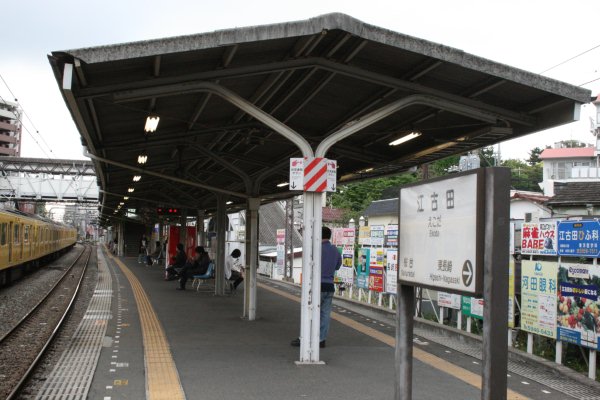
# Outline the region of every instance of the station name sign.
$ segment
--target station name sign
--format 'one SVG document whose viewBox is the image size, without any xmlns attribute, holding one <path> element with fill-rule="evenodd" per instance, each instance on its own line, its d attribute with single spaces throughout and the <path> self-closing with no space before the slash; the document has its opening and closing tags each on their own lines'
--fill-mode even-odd
<svg viewBox="0 0 600 400">
<path fill-rule="evenodd" d="M 402 188 L 399 195 L 399 241 L 398 282 L 402 284 L 416 285 L 454 293 L 474 296 L 482 294 L 483 282 L 483 259 L 485 174 L 483 168 L 455 175 L 450 178 L 436 179 L 407 186 Z"/>
</svg>

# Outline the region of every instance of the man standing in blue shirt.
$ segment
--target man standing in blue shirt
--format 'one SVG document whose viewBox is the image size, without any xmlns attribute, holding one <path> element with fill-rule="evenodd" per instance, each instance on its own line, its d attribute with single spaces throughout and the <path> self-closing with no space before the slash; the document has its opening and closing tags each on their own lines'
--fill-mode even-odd
<svg viewBox="0 0 600 400">
<path fill-rule="evenodd" d="M 337 249 L 330 241 L 332 233 L 328 227 L 322 226 L 321 271 L 321 291 L 320 314 L 320 347 L 323 348 L 326 346 L 326 340 L 329 330 L 330 316 L 332 308 L 332 302 L 335 290 L 334 281 L 334 277 L 335 271 L 341 267 L 342 261 L 340 252 Z M 291 342 L 291 345 L 296 347 L 300 346 L 300 339 L 296 339 Z"/>
</svg>

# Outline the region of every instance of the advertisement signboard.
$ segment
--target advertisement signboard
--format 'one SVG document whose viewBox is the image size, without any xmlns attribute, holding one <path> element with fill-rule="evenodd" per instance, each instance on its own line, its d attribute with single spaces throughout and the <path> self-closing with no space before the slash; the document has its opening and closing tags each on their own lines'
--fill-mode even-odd
<svg viewBox="0 0 600 400">
<path fill-rule="evenodd" d="M 332 244 L 342 246 L 347 245 L 354 245 L 355 241 L 355 232 L 354 228 L 334 228 L 333 233 Z"/>
<path fill-rule="evenodd" d="M 384 288 L 384 270 L 383 266 L 378 266 L 380 265 L 375 266 L 371 265 L 369 275 L 369 285 L 368 289 L 377 292 L 383 292 Z"/>
<path fill-rule="evenodd" d="M 558 225 L 558 253 L 563 256 L 579 256 L 597 258 L 600 256 L 600 222 L 595 221 L 561 221 Z"/>
<path fill-rule="evenodd" d="M 461 296 L 459 295 L 438 291 L 437 294 L 437 302 L 439 307 L 443 307 L 448 308 L 460 310 L 461 308 Z"/>
<path fill-rule="evenodd" d="M 521 266 L 521 329 L 528 332 L 553 338 L 556 338 L 557 318 L 557 291 L 558 287 L 557 283 L 558 263 L 554 262 L 548 262 L 523 260 Z"/>
<path fill-rule="evenodd" d="M 557 317 L 557 339 L 562 341 L 600 350 L 600 317 L 599 313 L 600 305 L 598 296 L 600 288 L 600 274 L 597 266 L 582 264 L 573 264 L 561 263 L 559 267 L 558 278 L 559 287 Z"/>
<path fill-rule="evenodd" d="M 417 285 L 455 293 L 477 295 L 482 293 L 483 277 L 481 270 L 483 265 L 484 209 L 484 182 L 482 170 L 475 170 L 449 177 L 406 186 L 400 190 L 400 201 L 399 236 L 400 244 L 399 283 Z"/>
<path fill-rule="evenodd" d="M 515 275 L 514 277 L 515 265 L 514 260 L 511 256 L 509 260 L 508 275 L 509 273 L 508 280 L 508 327 L 513 328 L 516 326 L 514 324 L 515 320 Z"/>
<path fill-rule="evenodd" d="M 276 233 L 277 247 L 277 262 L 276 260 L 277 273 L 280 275 L 284 275 L 285 265 L 285 229 L 277 229 Z"/>
<path fill-rule="evenodd" d="M 366 248 L 360 248 L 358 252 L 358 256 L 356 262 L 357 288 L 368 289 L 370 254 L 370 249 Z"/>
<path fill-rule="evenodd" d="M 384 245 L 387 247 L 396 247 L 398 244 L 398 225 L 396 224 L 391 224 L 386 226 L 385 235 L 385 241 Z"/>
<path fill-rule="evenodd" d="M 479 319 L 483 319 L 483 309 L 484 303 L 483 299 L 466 296 L 462 296 L 461 311 L 465 316 Z"/>
<path fill-rule="evenodd" d="M 549 221 L 551 222 L 527 223 L 523 223 L 522 228 L 521 253 L 529 255 L 557 255 L 557 246 L 556 221 Z"/>
<path fill-rule="evenodd" d="M 354 246 L 346 245 L 338 248 L 342 257 L 342 265 L 338 271 L 336 271 L 336 280 L 343 282 L 348 285 L 352 285 L 354 277 Z"/>
<path fill-rule="evenodd" d="M 386 268 L 385 291 L 386 293 L 395 294 L 397 293 L 397 282 L 398 260 L 398 255 L 396 249 L 388 249 L 386 256 Z"/>
<path fill-rule="evenodd" d="M 370 242 L 371 246 L 383 246 L 384 244 L 384 231 L 385 227 L 382 225 L 374 225 L 370 227 L 371 229 L 371 238 Z"/>
<path fill-rule="evenodd" d="M 371 232 L 370 227 L 366 226 L 359 228 L 359 236 L 358 241 L 359 245 L 370 245 L 371 243 Z"/>
</svg>

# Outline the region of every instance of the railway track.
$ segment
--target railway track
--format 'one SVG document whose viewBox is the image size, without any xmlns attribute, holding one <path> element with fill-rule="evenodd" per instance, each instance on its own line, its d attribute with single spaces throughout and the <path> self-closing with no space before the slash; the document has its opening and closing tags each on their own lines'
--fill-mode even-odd
<svg viewBox="0 0 600 400">
<path fill-rule="evenodd" d="M 92 253 L 93 246 L 86 246 L 65 272 L 62 277 L 34 307 L 0 339 L 0 399 L 14 399 L 57 333 L 70 310 L 77 295 Z"/>
</svg>

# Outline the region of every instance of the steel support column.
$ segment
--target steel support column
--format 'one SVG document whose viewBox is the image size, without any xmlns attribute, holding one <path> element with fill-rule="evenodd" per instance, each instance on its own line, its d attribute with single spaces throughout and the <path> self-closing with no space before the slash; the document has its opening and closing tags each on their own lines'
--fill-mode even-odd
<svg viewBox="0 0 600 400">
<path fill-rule="evenodd" d="M 225 278 L 224 274 L 225 262 L 225 246 L 227 231 L 226 197 L 222 195 L 217 195 L 217 242 L 215 266 L 215 295 L 221 296 L 224 295 L 224 290 Z"/>
<path fill-rule="evenodd" d="M 203 210 L 197 210 L 196 225 L 197 245 L 202 246 L 206 246 L 206 237 L 204 227 L 205 211 Z"/>
<path fill-rule="evenodd" d="M 244 283 L 245 284 L 244 301 L 244 311 L 243 316 L 251 321 L 256 319 L 256 296 L 257 288 L 256 284 L 258 261 L 259 214 L 260 198 L 249 198 L 246 219 L 246 271 Z"/>
</svg>

